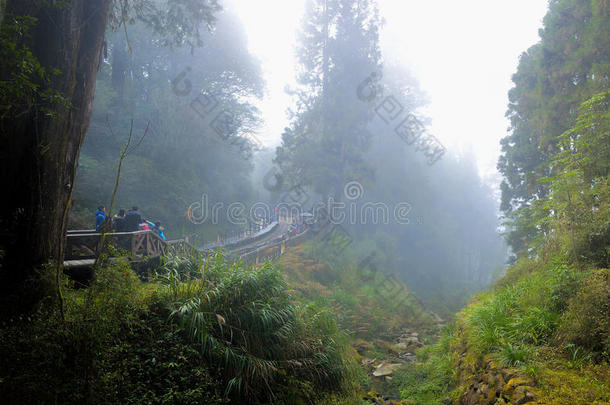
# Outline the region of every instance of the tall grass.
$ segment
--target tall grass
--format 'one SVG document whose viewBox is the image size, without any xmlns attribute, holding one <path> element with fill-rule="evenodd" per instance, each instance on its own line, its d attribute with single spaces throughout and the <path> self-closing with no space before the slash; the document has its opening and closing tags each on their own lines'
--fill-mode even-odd
<svg viewBox="0 0 610 405">
<path fill-rule="evenodd" d="M 575 293 L 579 278 L 579 273 L 558 260 L 543 271 L 537 271 L 524 275 L 513 284 L 501 287 L 479 297 L 477 302 L 462 313 L 470 343 L 474 343 L 474 347 L 479 353 L 496 352 L 504 363 L 511 366 L 525 364 L 531 359 L 534 348 L 548 343 L 557 329 L 561 314 L 565 309 L 570 297 Z"/>
<path fill-rule="evenodd" d="M 347 341 L 338 329 L 331 313 L 312 306 L 300 306 L 293 303 L 286 291 L 287 287 L 278 271 L 268 264 L 258 268 L 247 268 L 241 265 L 228 265 L 220 255 L 187 265 L 169 259 L 158 279 L 163 281 L 166 305 L 169 309 L 169 319 L 191 340 L 197 343 L 203 356 L 221 369 L 226 383 L 225 395 L 253 398 L 272 398 L 278 391 L 274 386 L 281 386 L 280 380 L 289 381 L 284 376 L 293 376 L 312 385 L 312 391 L 320 393 L 341 390 L 345 384 L 347 369 L 345 358 Z M 186 268 L 191 270 L 179 271 Z"/>
<path fill-rule="evenodd" d="M 408 365 L 398 370 L 392 379 L 391 386 L 400 392 L 401 398 L 408 403 L 427 405 L 439 405 L 447 403 L 447 398 L 452 396 L 451 390 L 456 378 L 456 371 L 452 355 L 452 346 L 456 340 L 456 329 L 454 325 L 449 325 L 442 330 L 439 340 L 433 346 L 425 346 L 417 352 L 419 363 L 412 365 Z"/>
</svg>

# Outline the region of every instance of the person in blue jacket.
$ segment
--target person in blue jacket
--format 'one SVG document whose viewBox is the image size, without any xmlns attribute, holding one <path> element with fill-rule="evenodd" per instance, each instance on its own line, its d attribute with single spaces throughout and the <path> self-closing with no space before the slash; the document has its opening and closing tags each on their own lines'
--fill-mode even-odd
<svg viewBox="0 0 610 405">
<path fill-rule="evenodd" d="M 166 240 L 166 238 L 163 231 L 164 231 L 164 227 L 162 226 L 160 221 L 153 222 L 149 221 L 147 221 L 149 224 L 151 228 L 161 239 Z"/>
<path fill-rule="evenodd" d="M 103 224 L 106 219 L 105 206 L 101 205 L 98 208 L 97 212 L 95 213 L 96 217 L 96 232 L 100 232 L 102 229 Z"/>
</svg>

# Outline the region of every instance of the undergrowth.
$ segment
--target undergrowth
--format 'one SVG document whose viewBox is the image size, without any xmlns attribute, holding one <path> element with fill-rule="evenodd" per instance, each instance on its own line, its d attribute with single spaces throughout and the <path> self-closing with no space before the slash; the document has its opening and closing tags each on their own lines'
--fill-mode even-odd
<svg viewBox="0 0 610 405">
<path fill-rule="evenodd" d="M 539 393 L 543 400 L 550 398 L 559 403 L 571 404 L 580 401 L 610 401 L 610 375 L 607 371 L 610 358 L 610 273 L 605 269 L 598 270 L 579 267 L 565 253 L 548 252 L 545 257 L 537 259 L 524 258 L 511 267 L 505 277 L 497 282 L 494 288 L 488 292 L 480 295 L 458 315 L 459 324 L 463 331 L 470 358 L 478 360 L 491 353 L 504 367 L 514 368 L 534 381 L 540 389 Z"/>
<path fill-rule="evenodd" d="M 410 404 L 429 405 L 442 405 L 446 403 L 448 398 L 455 398 L 452 392 L 456 376 L 452 351 L 452 347 L 456 340 L 456 330 L 454 325 L 449 325 L 443 329 L 439 340 L 433 345 L 425 346 L 417 351 L 418 364 L 408 364 L 400 369 L 394 374 L 390 384 L 392 388 L 400 392 L 401 399 Z"/>
<path fill-rule="evenodd" d="M 311 304 L 303 305 L 293 299 L 277 270 L 269 265 L 258 268 L 227 264 L 221 254 L 208 259 L 167 258 L 153 283 L 142 283 L 123 259 L 109 263 L 95 272 L 95 278 L 88 289 L 70 289 L 68 279 L 63 279 L 65 319 L 61 318 L 53 300 L 46 301 L 36 313 L 27 318 L 14 319 L 0 326 L 0 395 L 3 403 L 54 403 L 77 404 L 128 403 L 165 404 L 252 404 L 273 402 L 277 404 L 317 404 L 349 397 L 354 390 L 352 382 L 358 372 L 345 336 L 339 329 L 331 312 L 327 309 Z"/>
</svg>

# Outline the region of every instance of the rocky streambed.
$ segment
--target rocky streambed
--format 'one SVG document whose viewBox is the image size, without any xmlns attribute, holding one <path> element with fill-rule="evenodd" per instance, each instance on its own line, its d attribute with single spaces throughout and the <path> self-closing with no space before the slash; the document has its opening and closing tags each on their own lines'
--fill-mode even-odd
<svg viewBox="0 0 610 405">
<path fill-rule="evenodd" d="M 371 378 L 372 382 L 372 390 L 365 395 L 364 399 L 373 404 L 389 405 L 404 404 L 400 399 L 399 394 L 388 389 L 388 383 L 392 380 L 394 372 L 408 364 L 417 365 L 417 361 L 416 350 L 424 345 L 419 333 L 409 329 L 404 329 L 396 338 L 378 339 L 371 343 L 361 340 L 356 341 L 354 346 L 358 353 L 362 356 L 360 360 L 361 365 L 367 372 Z M 381 355 L 378 357 L 368 357 L 373 352 Z"/>
</svg>

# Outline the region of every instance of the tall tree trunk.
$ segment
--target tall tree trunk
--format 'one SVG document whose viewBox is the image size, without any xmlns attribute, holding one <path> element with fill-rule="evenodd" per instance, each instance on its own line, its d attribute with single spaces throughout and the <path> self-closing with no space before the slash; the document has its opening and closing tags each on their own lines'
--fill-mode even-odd
<svg viewBox="0 0 610 405">
<path fill-rule="evenodd" d="M 126 49 L 126 45 L 121 38 L 115 42 L 112 51 L 112 71 L 111 82 L 114 89 L 117 93 L 119 97 L 119 101 L 122 103 L 123 99 L 125 80 L 127 74 L 128 64 L 128 53 Z"/>
<path fill-rule="evenodd" d="M 6 0 L 6 16 L 30 15 L 37 19 L 30 36 L 23 42 L 46 69 L 58 69 L 62 72 L 51 79 L 50 85 L 42 83 L 42 89 L 51 88 L 62 94 L 70 103 L 69 107 L 53 106 L 58 115 L 52 116 L 36 108 L 20 116 L 0 118 L 0 188 L 2 192 L 0 216 L 0 250 L 4 250 L 0 271 L 0 311 L 9 316 L 18 308 L 24 312 L 34 307 L 42 297 L 43 291 L 38 283 L 28 283 L 38 277 L 45 279 L 45 271 L 37 272 L 47 263 L 62 264 L 67 217 L 79 154 L 91 117 L 96 76 L 99 66 L 105 29 L 112 0 L 73 0 L 62 2 L 53 2 L 41 0 Z"/>
</svg>

